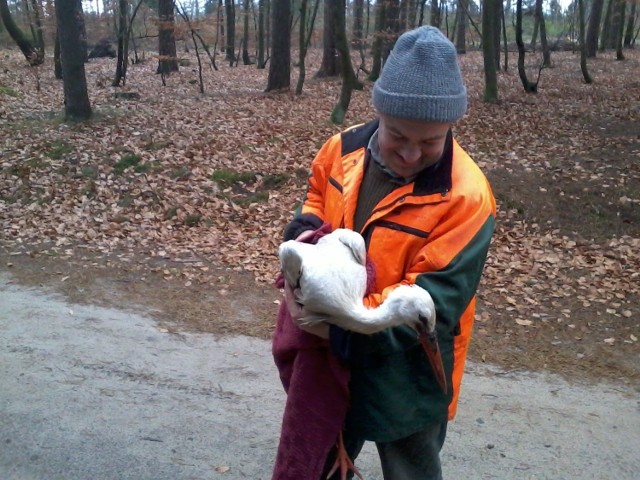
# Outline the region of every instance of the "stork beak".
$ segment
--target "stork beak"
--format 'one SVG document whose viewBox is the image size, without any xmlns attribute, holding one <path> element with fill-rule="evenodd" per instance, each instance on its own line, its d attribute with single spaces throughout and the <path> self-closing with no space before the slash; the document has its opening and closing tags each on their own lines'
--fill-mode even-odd
<svg viewBox="0 0 640 480">
<path fill-rule="evenodd" d="M 436 331 L 428 332 L 422 325 L 418 330 L 418 337 L 421 344 L 431 366 L 437 381 L 441 389 L 445 393 L 447 393 L 447 381 L 440 351 Z"/>
</svg>

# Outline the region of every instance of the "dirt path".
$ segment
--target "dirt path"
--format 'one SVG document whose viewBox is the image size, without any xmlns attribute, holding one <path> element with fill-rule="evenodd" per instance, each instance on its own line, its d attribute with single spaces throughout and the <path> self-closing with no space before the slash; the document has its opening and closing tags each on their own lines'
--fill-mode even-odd
<svg viewBox="0 0 640 480">
<path fill-rule="evenodd" d="M 277 442 L 284 398 L 266 341 L 244 336 L 221 336 L 170 331 L 149 316 L 127 310 L 76 304 L 44 289 L 26 288 L 6 273 L 0 275 L 0 384 L 0 477 L 9 480 L 80 480 L 85 478 L 155 480 L 230 478 L 269 479 Z M 555 376 L 511 372 L 471 363 L 465 383 L 459 417 L 451 424 L 443 457 L 446 478 L 634 480 L 640 470 L 640 460 L 632 446 L 640 443 L 640 404 L 631 390 L 603 383 L 599 385 L 570 384 Z M 373 446 L 368 444 L 357 463 L 368 480 L 382 479 Z M 230 313 L 230 320 L 240 320 L 241 313 Z"/>
<path fill-rule="evenodd" d="M 0 272 L 3 266 L 20 284 L 31 286 L 46 286 L 73 302 L 104 306 L 123 306 L 151 315 L 170 331 L 232 335 L 245 335 L 269 340 L 273 329 L 280 293 L 272 285 L 256 283 L 252 275 L 208 262 L 209 283 L 194 282 L 187 287 L 179 272 L 181 263 L 168 261 L 151 265 L 145 258 L 124 263 L 114 255 L 105 257 L 78 256 L 62 259 L 41 253 L 13 255 L 0 247 Z M 636 319 L 602 324 L 587 316 L 577 320 L 544 322 L 543 328 L 526 328 L 516 325 L 513 317 L 518 314 L 512 310 L 485 305 L 482 291 L 470 350 L 470 359 L 480 363 L 484 362 L 509 370 L 522 370 L 555 373 L 567 379 L 594 382 L 606 381 L 640 390 L 640 343 L 628 339 L 630 334 L 638 336 Z M 611 345 L 602 341 L 609 337 L 616 337 L 616 343 Z M 170 279 L 164 271 L 173 271 Z M 570 321 L 576 322 L 576 328 L 571 328 Z M 493 297 L 487 292 L 488 301 Z"/>
</svg>

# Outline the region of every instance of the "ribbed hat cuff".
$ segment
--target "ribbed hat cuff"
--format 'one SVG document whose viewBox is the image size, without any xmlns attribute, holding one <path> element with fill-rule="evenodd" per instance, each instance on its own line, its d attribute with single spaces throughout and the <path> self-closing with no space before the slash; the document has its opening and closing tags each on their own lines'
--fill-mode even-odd
<svg viewBox="0 0 640 480">
<path fill-rule="evenodd" d="M 467 109 L 467 91 L 465 86 L 461 92 L 454 95 L 426 95 L 394 93 L 386 91 L 376 84 L 373 90 L 372 98 L 374 106 L 379 113 L 393 117 L 442 123 L 453 123 L 463 117 Z"/>
</svg>

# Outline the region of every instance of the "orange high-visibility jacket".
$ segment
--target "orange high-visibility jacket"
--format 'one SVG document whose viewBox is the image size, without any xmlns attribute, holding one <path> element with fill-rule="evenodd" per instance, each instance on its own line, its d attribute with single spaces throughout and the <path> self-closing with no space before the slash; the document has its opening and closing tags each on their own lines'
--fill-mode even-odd
<svg viewBox="0 0 640 480">
<path fill-rule="evenodd" d="M 333 338 L 336 329 L 332 327 L 332 343 L 348 361 L 352 372 L 350 409 L 346 426 L 362 438 L 375 441 L 389 441 L 407 436 L 433 423 L 455 415 L 465 358 L 473 324 L 477 290 L 494 227 L 496 210 L 491 188 L 479 168 L 453 138 L 450 131 L 441 161 L 419 174 L 413 182 L 400 186 L 376 205 L 361 232 L 367 243 L 368 255 L 375 265 L 376 277 L 374 293 L 365 297 L 365 304 L 373 308 L 382 303 L 390 291 L 402 283 L 420 285 L 430 293 L 436 305 L 438 336 L 449 387 L 447 395 L 441 392 L 412 328 L 397 327 L 369 336 L 343 331 L 339 339 Z M 293 237 L 306 228 L 314 228 L 328 221 L 334 228 L 353 228 L 353 220 L 365 166 L 371 160 L 367 151 L 369 140 L 378 127 L 378 120 L 337 134 L 327 141 L 314 159 L 308 189 L 299 215 L 287 228 L 286 237 Z"/>
</svg>

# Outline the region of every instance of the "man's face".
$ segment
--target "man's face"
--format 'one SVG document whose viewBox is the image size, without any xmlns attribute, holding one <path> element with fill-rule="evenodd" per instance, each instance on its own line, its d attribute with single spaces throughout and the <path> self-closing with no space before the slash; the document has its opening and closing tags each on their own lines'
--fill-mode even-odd
<svg viewBox="0 0 640 480">
<path fill-rule="evenodd" d="M 384 115 L 380 115 L 380 121 L 378 135 L 378 141 L 381 155 L 384 162 L 393 172 L 404 178 L 409 178 L 437 162 L 443 153 L 446 137 L 451 124 L 429 122 L 403 119 Z"/>
</svg>

